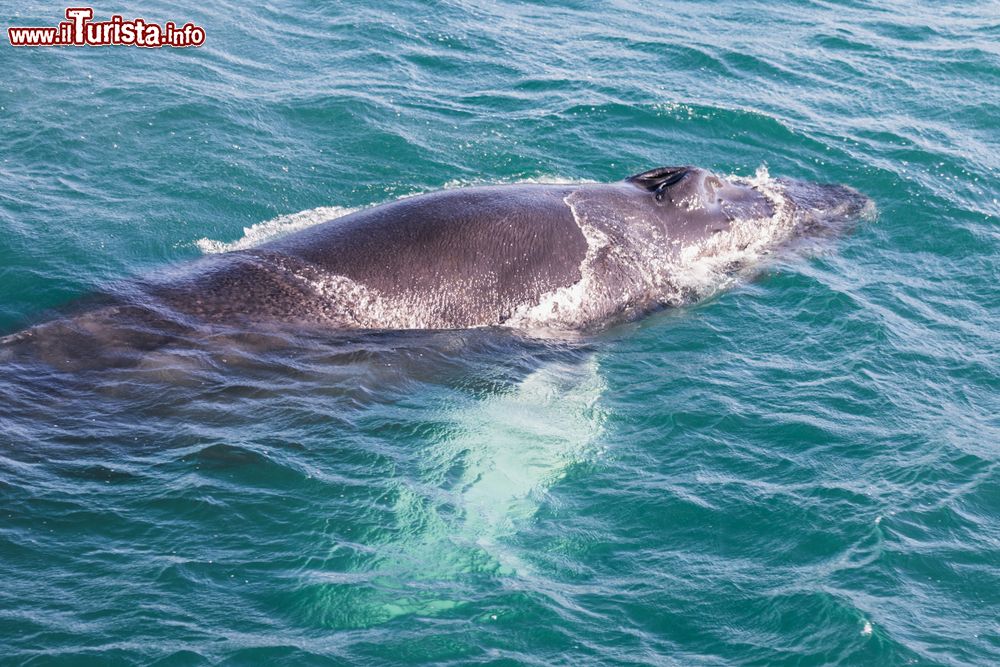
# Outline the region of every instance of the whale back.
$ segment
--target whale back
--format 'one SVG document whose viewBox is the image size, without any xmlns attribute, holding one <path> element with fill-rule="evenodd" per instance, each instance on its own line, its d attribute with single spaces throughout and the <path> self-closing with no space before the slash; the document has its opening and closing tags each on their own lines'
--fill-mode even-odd
<svg viewBox="0 0 1000 667">
<path fill-rule="evenodd" d="M 574 187 L 530 184 L 447 190 L 403 199 L 344 216 L 249 250 L 226 254 L 205 269 L 181 281 L 172 280 L 157 293 L 203 318 L 224 320 L 236 314 L 313 321 L 358 328 L 450 328 L 502 324 L 518 308 L 536 303 L 542 295 L 580 281 L 580 268 L 587 251 L 587 241 L 564 200 Z"/>
</svg>

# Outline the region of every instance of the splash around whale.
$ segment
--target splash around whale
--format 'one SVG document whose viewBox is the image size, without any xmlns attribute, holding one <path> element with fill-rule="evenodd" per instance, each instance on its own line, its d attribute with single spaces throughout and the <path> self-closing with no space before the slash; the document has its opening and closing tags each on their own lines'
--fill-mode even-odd
<svg viewBox="0 0 1000 667">
<path fill-rule="evenodd" d="M 58 335 L 85 335 L 94 345 L 127 343 L 140 347 L 157 347 L 173 336 L 209 324 L 299 324 L 341 330 L 374 329 L 448 329 L 497 326 L 518 329 L 585 330 L 637 317 L 652 310 L 693 302 L 723 288 L 731 278 L 797 236 L 835 231 L 873 208 L 869 199 L 849 187 L 770 178 L 764 170 L 752 178 L 725 178 L 698 167 L 659 167 L 613 183 L 526 183 L 449 189 L 406 198 L 354 212 L 257 245 L 203 258 L 132 284 L 101 307 L 7 337 L 5 345 Z"/>
</svg>

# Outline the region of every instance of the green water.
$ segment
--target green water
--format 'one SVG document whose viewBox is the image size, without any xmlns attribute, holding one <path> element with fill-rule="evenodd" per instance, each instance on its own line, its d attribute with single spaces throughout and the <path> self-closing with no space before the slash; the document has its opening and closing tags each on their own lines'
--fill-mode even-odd
<svg viewBox="0 0 1000 667">
<path fill-rule="evenodd" d="M 335 213 L 441 187 L 491 182 L 613 180 L 657 165 L 692 164 L 746 177 L 765 164 L 771 174 L 853 186 L 875 200 L 879 215 L 841 238 L 818 240 L 768 260 L 757 277 L 705 301 L 572 342 L 532 341 L 492 330 L 319 337 L 313 332 L 226 354 L 152 355 L 137 367 L 71 373 L 11 363 L 0 369 L 0 662 L 7 664 L 797 664 L 993 664 L 1000 661 L 1000 236 L 999 232 L 1000 4 L 887 2 L 545 3 L 197 3 L 153 1 L 94 11 L 204 25 L 208 40 L 201 49 L 0 49 L 0 334 L 15 331 L 109 285 L 222 248 L 243 246 Z M 65 7 L 49 3 L 9 4 L 0 9 L 1 26 L 56 25 Z"/>
</svg>

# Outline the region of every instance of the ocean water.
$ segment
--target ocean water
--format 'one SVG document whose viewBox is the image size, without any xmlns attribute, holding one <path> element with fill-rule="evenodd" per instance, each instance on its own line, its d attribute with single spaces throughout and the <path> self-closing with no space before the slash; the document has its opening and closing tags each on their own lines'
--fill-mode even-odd
<svg viewBox="0 0 1000 667">
<path fill-rule="evenodd" d="M 213 347 L 152 352 L 128 367 L 67 370 L 9 360 L 0 367 L 0 664 L 447 664 L 686 665 L 735 664 L 983 665 L 1000 663 L 1000 50 L 1000 4 L 801 0 L 650 3 L 612 2 L 165 2 L 153 0 L 94 10 L 204 26 L 208 41 L 201 49 L 68 48 L 0 50 L 0 335 L 56 316 L 87 296 L 210 253 L 246 247 L 352 210 L 443 187 L 502 182 L 611 181 L 658 165 L 693 164 L 744 177 L 757 172 L 853 186 L 873 199 L 879 213 L 839 238 L 816 239 L 769 258 L 755 275 L 705 300 L 572 340 L 536 339 L 508 331 L 220 333 Z M 57 24 L 65 6 L 29 1 L 0 7 L 1 27 Z"/>
</svg>

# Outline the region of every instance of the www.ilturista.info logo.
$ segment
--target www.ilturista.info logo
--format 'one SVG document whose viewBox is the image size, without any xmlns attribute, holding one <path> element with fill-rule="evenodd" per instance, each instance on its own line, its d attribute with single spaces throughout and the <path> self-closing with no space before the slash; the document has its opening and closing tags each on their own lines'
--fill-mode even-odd
<svg viewBox="0 0 1000 667">
<path fill-rule="evenodd" d="M 91 22 L 94 15 L 93 9 L 88 7 L 72 7 L 65 10 L 66 21 L 61 22 L 55 27 L 10 27 L 7 32 L 10 43 L 14 47 L 31 46 L 101 46 L 116 45 L 135 46 L 147 48 L 200 46 L 206 41 L 205 29 L 189 22 L 179 27 L 171 21 L 161 25 L 138 18 L 126 20 L 120 15 L 113 15 L 109 21 Z"/>
</svg>

